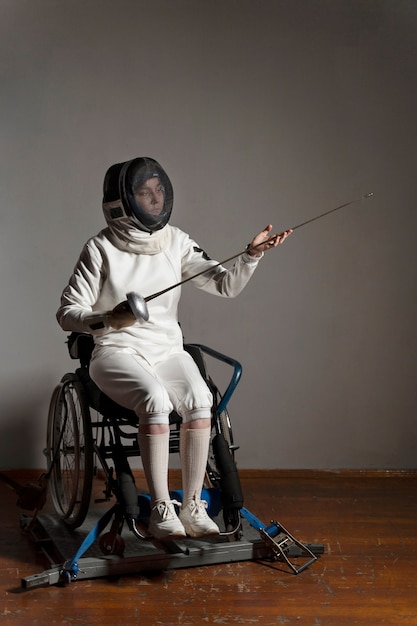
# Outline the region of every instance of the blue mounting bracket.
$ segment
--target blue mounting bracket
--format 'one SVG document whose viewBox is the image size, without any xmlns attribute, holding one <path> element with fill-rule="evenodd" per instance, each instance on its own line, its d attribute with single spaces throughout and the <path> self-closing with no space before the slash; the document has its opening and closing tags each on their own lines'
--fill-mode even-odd
<svg viewBox="0 0 417 626">
<path fill-rule="evenodd" d="M 317 560 L 317 554 L 321 554 L 325 551 L 323 545 L 319 544 L 314 545 L 310 544 L 304 544 L 298 540 L 292 535 L 277 521 L 273 520 L 269 526 L 265 524 L 255 516 L 247 509 L 243 507 L 240 512 L 242 516 L 248 521 L 251 526 L 257 530 L 265 543 L 271 550 L 273 560 L 280 560 L 285 562 L 291 569 L 293 573 L 298 574 L 304 570 Z M 290 559 L 290 557 L 306 557 L 307 560 L 297 567 Z"/>
</svg>

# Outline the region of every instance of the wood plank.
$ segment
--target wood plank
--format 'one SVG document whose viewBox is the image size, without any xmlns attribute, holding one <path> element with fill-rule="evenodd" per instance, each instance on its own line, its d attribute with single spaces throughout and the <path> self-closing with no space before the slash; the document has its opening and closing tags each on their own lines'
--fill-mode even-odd
<svg viewBox="0 0 417 626">
<path fill-rule="evenodd" d="M 141 623 L 151 626 L 210 624 L 259 624 L 263 626 L 290 624 L 305 626 L 351 626 L 357 624 L 371 626 L 417 626 L 417 588 L 415 577 L 417 558 L 417 504 L 415 475 L 355 475 L 327 472 L 275 476 L 268 472 L 242 473 L 241 477 L 246 506 L 265 522 L 276 518 L 300 540 L 325 544 L 326 553 L 312 566 L 297 576 L 292 574 L 280 563 L 230 563 L 142 575 L 129 575 L 121 578 L 78 581 L 64 588 L 51 587 L 20 593 L 20 577 L 42 572 L 46 565 L 40 560 L 29 537 L 21 533 L 15 493 L 0 482 L 1 503 L 0 572 L 1 597 L 0 622 L 3 626 L 57 624 L 126 626 Z M 21 482 L 37 479 L 34 473 L 12 472 L 13 477 Z M 179 474 L 172 472 L 172 481 L 178 486 Z M 138 473 L 138 486 L 145 488 L 143 477 Z M 103 486 L 98 480 L 96 488 L 99 493 Z"/>
</svg>

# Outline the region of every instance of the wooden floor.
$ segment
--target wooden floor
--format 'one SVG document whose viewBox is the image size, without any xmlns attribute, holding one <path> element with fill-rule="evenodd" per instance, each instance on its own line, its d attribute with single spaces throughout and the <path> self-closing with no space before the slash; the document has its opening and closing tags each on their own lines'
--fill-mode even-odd
<svg viewBox="0 0 417 626">
<path fill-rule="evenodd" d="M 1 593 L 0 622 L 1 626 L 90 625 L 126 626 L 140 624 L 148 626 L 235 625 L 353 626 L 357 624 L 371 626 L 417 626 L 417 473 L 392 474 L 386 473 L 363 474 L 316 472 L 240 472 L 247 508 L 266 522 L 276 518 L 302 541 L 325 544 L 325 554 L 309 568 L 296 576 L 288 572 L 282 563 L 243 562 L 175 570 L 147 575 L 130 575 L 117 579 L 80 580 L 65 587 L 52 586 L 24 591 L 20 587 L 20 578 L 43 572 L 46 562 L 40 561 L 30 537 L 22 533 L 19 526 L 20 511 L 16 506 L 16 496 L 10 488 L 0 482 L 1 503 L 0 574 Z M 16 472 L 12 475 L 20 482 L 35 478 Z"/>
</svg>

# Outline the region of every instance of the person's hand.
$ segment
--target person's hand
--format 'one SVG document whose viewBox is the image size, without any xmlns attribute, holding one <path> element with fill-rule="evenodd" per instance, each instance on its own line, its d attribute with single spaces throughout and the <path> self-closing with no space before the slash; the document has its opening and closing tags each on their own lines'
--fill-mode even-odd
<svg viewBox="0 0 417 626">
<path fill-rule="evenodd" d="M 119 304 L 111 311 L 108 314 L 108 320 L 110 325 L 113 329 L 118 330 L 133 325 L 137 321 L 134 315 L 131 310 L 127 301 L 124 301 Z"/>
<path fill-rule="evenodd" d="M 265 252 L 283 243 L 288 236 L 293 232 L 291 228 L 281 233 L 270 236 L 272 226 L 270 223 L 266 228 L 253 238 L 248 247 L 248 251 L 249 255 L 255 258 L 260 257 L 264 251 Z"/>
</svg>

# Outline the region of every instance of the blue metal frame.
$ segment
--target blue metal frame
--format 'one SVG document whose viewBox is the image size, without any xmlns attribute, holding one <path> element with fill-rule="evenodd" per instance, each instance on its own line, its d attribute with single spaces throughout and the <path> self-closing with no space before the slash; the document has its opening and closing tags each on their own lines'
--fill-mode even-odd
<svg viewBox="0 0 417 626">
<path fill-rule="evenodd" d="M 218 412 L 220 413 L 224 411 L 240 380 L 243 369 L 241 364 L 237 360 L 232 358 L 202 344 L 192 344 L 188 344 L 188 345 L 199 348 L 204 353 L 233 367 L 234 371 L 230 382 L 217 408 Z"/>
</svg>

